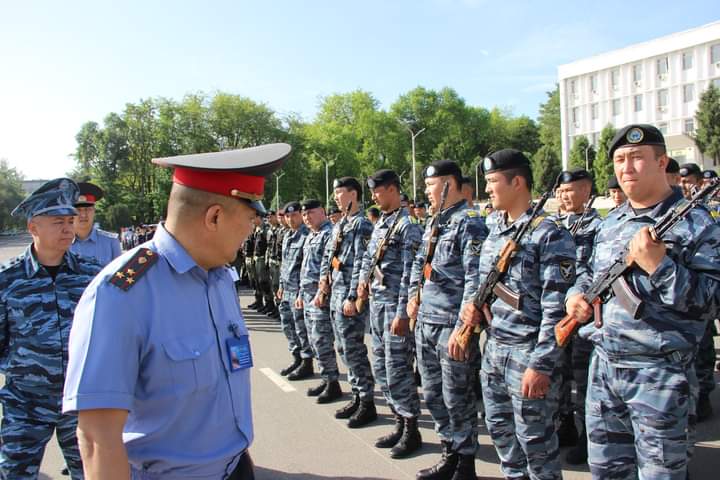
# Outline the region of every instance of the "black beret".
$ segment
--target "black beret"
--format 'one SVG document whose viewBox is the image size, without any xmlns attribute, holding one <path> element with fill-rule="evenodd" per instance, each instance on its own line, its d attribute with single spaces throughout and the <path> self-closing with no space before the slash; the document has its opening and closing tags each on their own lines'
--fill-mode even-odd
<svg viewBox="0 0 720 480">
<path fill-rule="evenodd" d="M 481 166 L 483 174 L 487 174 L 489 173 L 517 168 L 530 168 L 530 163 L 526 156 L 520 151 L 513 149 L 503 149 L 489 155 L 482 161 Z"/>
<path fill-rule="evenodd" d="M 356 178 L 352 177 L 340 177 L 342 178 L 335 179 L 333 183 L 333 189 L 338 188 L 345 188 L 349 189 L 354 190 L 360 195 L 362 191 L 362 187 L 360 183 Z"/>
<path fill-rule="evenodd" d="M 464 185 L 471 185 L 472 187 L 473 181 L 470 177 L 466 176 L 464 176 L 463 175 L 461 184 Z"/>
<path fill-rule="evenodd" d="M 618 181 L 615 175 L 612 175 L 608 181 L 607 185 L 608 189 L 620 189 L 620 186 Z"/>
<path fill-rule="evenodd" d="M 572 169 L 561 172 L 558 176 L 556 183 L 557 185 L 564 184 L 586 179 L 592 181 L 592 177 L 588 171 L 582 168 L 577 167 Z"/>
<path fill-rule="evenodd" d="M 399 185 L 400 181 L 398 175 L 392 170 L 387 169 L 383 169 L 376 172 L 367 179 L 367 184 L 370 189 L 373 189 L 377 187 L 385 186 L 393 184 Z"/>
<path fill-rule="evenodd" d="M 371 214 L 375 216 L 380 216 L 380 212 L 379 208 L 375 207 L 370 207 L 368 210 L 368 214 Z"/>
<path fill-rule="evenodd" d="M 401 200 L 401 202 L 408 202 L 408 196 L 406 194 L 402 193 L 400 196 Z"/>
<path fill-rule="evenodd" d="M 328 215 L 332 215 L 341 213 L 341 212 L 337 206 L 332 206 L 334 207 L 330 207 L 328 214 Z"/>
<path fill-rule="evenodd" d="M 665 146 L 665 141 L 663 136 L 659 129 L 654 126 L 647 124 L 631 124 L 619 130 L 610 142 L 608 155 L 611 160 L 614 156 L 614 151 L 626 145 L 652 145 Z"/>
<path fill-rule="evenodd" d="M 305 200 L 302 204 L 302 211 L 305 211 L 317 208 L 321 208 L 322 207 L 322 203 L 318 200 L 314 199 L 308 199 L 310 200 Z"/>
<path fill-rule="evenodd" d="M 705 179 L 711 179 L 718 178 L 718 177 L 717 173 L 713 170 L 704 170 L 702 173 L 702 177 Z"/>
<path fill-rule="evenodd" d="M 679 165 L 677 161 L 671 157 L 668 157 L 668 163 L 666 167 L 666 173 L 670 173 L 672 174 L 679 173 L 680 166 Z"/>
<path fill-rule="evenodd" d="M 301 210 L 301 206 L 299 202 L 295 201 L 292 201 L 285 204 L 284 209 L 285 214 L 290 214 L 295 212 L 299 212 Z"/>
<path fill-rule="evenodd" d="M 271 209 L 271 210 L 266 211 L 268 212 L 266 213 L 271 216 L 276 214 L 276 211 Z"/>
<path fill-rule="evenodd" d="M 695 175 L 700 178 L 703 174 L 698 165 L 694 163 L 686 163 L 680 166 L 679 173 L 681 177 L 685 177 L 691 175 Z"/>
<path fill-rule="evenodd" d="M 460 168 L 457 163 L 451 160 L 441 160 L 434 162 L 424 169 L 423 178 L 427 178 L 443 176 L 453 176 L 460 180 L 462 179 L 462 173 Z"/>
<path fill-rule="evenodd" d="M 415 204 L 415 208 L 426 208 L 426 203 L 424 202 L 418 202 Z"/>
<path fill-rule="evenodd" d="M 79 188 L 79 195 L 77 200 L 74 205 L 77 206 L 92 206 L 104 196 L 104 191 L 98 186 L 89 182 L 78 182 L 77 184 Z"/>
</svg>

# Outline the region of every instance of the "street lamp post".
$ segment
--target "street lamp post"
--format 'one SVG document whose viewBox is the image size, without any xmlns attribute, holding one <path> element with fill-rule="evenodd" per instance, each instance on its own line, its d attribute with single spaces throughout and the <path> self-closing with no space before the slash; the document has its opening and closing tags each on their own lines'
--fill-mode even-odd
<svg viewBox="0 0 720 480">
<path fill-rule="evenodd" d="M 280 210 L 281 208 L 280 204 L 279 183 L 279 179 L 283 176 L 284 176 L 286 172 L 282 172 L 280 173 L 275 175 L 276 177 L 276 193 L 275 198 L 276 206 L 276 210 Z"/>
<path fill-rule="evenodd" d="M 324 161 L 325 167 L 325 179 L 326 201 L 326 212 L 329 208 L 329 166 L 333 165 L 340 154 L 336 154 L 332 160 L 325 159 L 325 157 L 315 150 L 313 150 L 313 153 L 320 158 L 323 163 Z"/>
<path fill-rule="evenodd" d="M 427 129 L 423 128 L 416 132 L 413 131 L 408 124 L 398 120 L 409 132 L 411 137 L 412 167 L 413 201 L 415 202 L 417 199 L 416 191 L 417 193 L 416 184 L 416 167 L 415 144 L 415 139 L 422 133 Z"/>
<path fill-rule="evenodd" d="M 585 152 L 585 166 L 586 171 L 589 171 L 589 161 L 588 152 L 589 150 L 592 146 L 592 144 L 589 144 L 585 149 L 584 154 Z"/>
</svg>

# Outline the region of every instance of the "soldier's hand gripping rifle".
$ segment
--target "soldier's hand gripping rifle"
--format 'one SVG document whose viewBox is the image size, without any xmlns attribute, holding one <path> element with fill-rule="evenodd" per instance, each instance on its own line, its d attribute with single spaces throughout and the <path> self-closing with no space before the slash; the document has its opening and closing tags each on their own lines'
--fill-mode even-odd
<svg viewBox="0 0 720 480">
<path fill-rule="evenodd" d="M 432 219 L 430 225 L 430 234 L 428 238 L 425 258 L 418 282 L 416 296 L 416 304 L 419 306 L 421 302 L 421 292 L 425 282 L 432 275 L 432 268 L 431 264 L 435 251 L 440 232 L 440 217 L 442 212 L 445 208 L 449 187 L 449 181 L 445 181 L 441 194 L 439 206 Z M 410 318 L 409 327 L 411 332 L 414 329 L 417 318 Z"/>
<path fill-rule="evenodd" d="M 573 224 L 569 229 L 569 231 L 574 238 L 581 227 L 584 221 L 590 213 L 593 204 L 597 196 L 593 194 L 586 203 L 582 214 Z"/>
<path fill-rule="evenodd" d="M 380 263 L 384 257 L 388 247 L 388 243 L 401 217 L 399 208 L 395 214 L 395 218 L 382 239 L 378 244 L 377 249 L 369 267 L 368 273 L 367 285 L 368 291 L 376 277 L 382 284 L 384 276 L 379 267 Z M 365 310 L 366 301 L 363 297 L 356 300 L 356 310 L 361 313 Z"/>
<path fill-rule="evenodd" d="M 321 305 L 325 305 L 330 294 L 332 282 L 332 271 L 337 270 L 339 271 L 342 265 L 337 256 L 340 252 L 340 250 L 344 236 L 344 229 L 348 221 L 349 214 L 352 207 L 352 201 L 349 202 L 345 209 L 343 218 L 338 228 L 338 233 L 335 239 L 332 254 L 330 261 L 330 271 L 321 283 L 318 294 L 318 298 Z"/>
<path fill-rule="evenodd" d="M 594 308 L 595 325 L 599 328 L 602 324 L 601 311 L 601 305 L 609 300 L 614 294 L 624 309 L 636 319 L 641 315 L 644 304 L 633 292 L 624 275 L 635 267 L 633 259 L 629 257 L 628 247 L 625 247 L 612 263 L 609 269 L 597 278 L 583 295 L 584 300 Z M 664 215 L 650 228 L 650 234 L 653 240 L 657 242 L 662 241 L 662 237 L 679 222 L 686 217 L 693 208 L 704 201 L 704 199 L 720 190 L 720 179 L 716 179 L 694 194 L 690 200 L 681 204 Z M 568 313 L 555 327 L 555 334 L 557 342 L 560 346 L 565 346 L 582 323 L 572 315 Z"/>
<path fill-rule="evenodd" d="M 500 298 L 509 305 L 518 311 L 521 307 L 521 296 L 504 285 L 502 281 L 509 268 L 511 260 L 520 248 L 520 241 L 527 232 L 533 225 L 552 193 L 552 190 L 544 193 L 532 210 L 527 221 L 520 226 L 502 248 L 496 260 L 492 269 L 488 274 L 473 299 L 474 306 L 483 315 L 483 306 L 489 308 L 496 298 Z M 485 324 L 473 325 L 463 324 L 456 336 L 456 341 L 463 351 L 467 351 L 474 333 L 480 333 L 484 327 L 489 323 L 490 319 L 484 319 Z"/>
</svg>

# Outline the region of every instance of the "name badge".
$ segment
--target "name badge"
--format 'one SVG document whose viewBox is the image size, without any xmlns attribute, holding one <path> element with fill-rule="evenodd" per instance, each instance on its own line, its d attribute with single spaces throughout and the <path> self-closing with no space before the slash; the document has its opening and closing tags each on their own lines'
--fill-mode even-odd
<svg viewBox="0 0 720 480">
<path fill-rule="evenodd" d="M 236 371 L 249 368 L 253 366 L 252 356 L 248 334 L 227 339 L 227 349 L 231 371 L 235 372 Z"/>
</svg>

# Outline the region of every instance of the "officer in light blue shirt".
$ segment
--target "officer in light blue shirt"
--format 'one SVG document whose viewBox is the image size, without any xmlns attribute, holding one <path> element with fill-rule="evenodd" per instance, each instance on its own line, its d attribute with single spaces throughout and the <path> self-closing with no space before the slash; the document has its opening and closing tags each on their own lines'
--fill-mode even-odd
<svg viewBox="0 0 720 480">
<path fill-rule="evenodd" d="M 69 250 L 78 255 L 91 258 L 104 267 L 121 254 L 121 247 L 117 234 L 101 230 L 94 224 L 95 212 L 95 203 L 105 195 L 100 187 L 89 182 L 79 182 L 80 194 L 74 206 L 78 212 L 75 224 L 76 237 Z"/>
<path fill-rule="evenodd" d="M 264 187 L 264 177 L 279 167 L 290 152 L 289 144 L 273 144 L 241 150 L 156 159 L 152 162 L 175 168 L 166 222 L 160 225 L 153 239 L 111 262 L 93 281 L 79 302 L 71 334 L 68 370 L 63 402 L 63 412 L 78 412 L 78 434 L 87 480 L 119 478 L 172 480 L 179 479 L 254 479 L 252 464 L 247 450 L 253 439 L 250 391 L 251 346 L 233 282 L 227 268 L 251 231 L 256 211 L 264 212 L 260 200 Z"/>
</svg>

